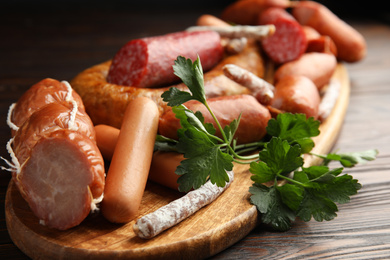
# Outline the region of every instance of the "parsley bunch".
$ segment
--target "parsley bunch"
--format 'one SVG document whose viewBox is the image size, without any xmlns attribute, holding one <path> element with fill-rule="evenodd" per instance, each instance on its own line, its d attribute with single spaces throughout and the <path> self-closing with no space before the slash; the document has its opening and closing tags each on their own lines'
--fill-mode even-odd
<svg viewBox="0 0 390 260">
<path fill-rule="evenodd" d="M 251 195 L 250 200 L 257 208 L 261 215 L 262 222 L 271 225 L 274 229 L 284 231 L 291 228 L 291 223 L 298 217 L 304 221 L 308 221 L 313 218 L 317 221 L 330 220 L 336 217 L 337 208 L 336 203 L 344 203 L 349 202 L 350 196 L 356 194 L 361 187 L 357 180 L 347 174 L 342 174 L 343 168 L 330 169 L 328 166 L 331 161 L 338 161 L 345 167 L 352 167 L 358 163 L 374 160 L 377 153 L 376 149 L 359 153 L 318 155 L 310 153 L 314 146 L 313 137 L 319 135 L 319 128 L 320 122 L 301 114 L 282 113 L 268 122 L 267 135 L 263 140 L 255 143 L 240 145 L 236 145 L 233 137 L 239 125 L 240 118 L 235 119 L 223 129 L 207 103 L 204 89 L 203 72 L 199 57 L 194 62 L 179 56 L 173 65 L 174 73 L 188 86 L 189 92 L 181 91 L 173 87 L 162 94 L 162 98 L 171 107 L 176 116 L 180 121 L 181 127 L 178 131 L 178 141 L 169 139 L 162 136 L 157 136 L 155 148 L 161 150 L 175 150 L 184 154 L 185 158 L 176 169 L 176 174 L 180 175 L 178 182 L 180 191 L 187 191 L 198 188 L 208 180 L 222 188 L 229 180 L 226 171 L 233 170 L 233 162 L 250 164 L 251 178 L 254 182 L 249 191 Z M 197 100 L 205 106 L 213 118 L 222 134 L 222 138 L 215 136 L 216 130 L 212 124 L 204 123 L 204 118 L 200 112 L 194 112 L 186 108 L 183 104 L 190 100 Z M 303 154 L 309 154 L 323 158 L 323 164 L 318 166 L 303 167 L 304 163 Z M 261 150 L 257 153 L 248 155 L 241 154 Z"/>
</svg>

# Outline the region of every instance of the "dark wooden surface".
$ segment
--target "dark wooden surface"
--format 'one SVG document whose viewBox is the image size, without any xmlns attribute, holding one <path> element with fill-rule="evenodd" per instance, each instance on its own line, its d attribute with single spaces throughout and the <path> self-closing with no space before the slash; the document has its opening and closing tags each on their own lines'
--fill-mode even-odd
<svg viewBox="0 0 390 260">
<path fill-rule="evenodd" d="M 390 29 L 388 14 L 382 12 L 378 15 L 362 15 L 360 11 L 358 16 L 346 16 L 349 22 L 365 36 L 368 44 L 368 56 L 362 61 L 355 64 L 346 64 L 350 76 L 352 89 L 350 103 L 344 125 L 334 149 L 347 152 L 377 148 L 380 153 L 377 160 L 347 171 L 364 184 L 359 193 L 353 197 L 350 203 L 340 206 L 339 216 L 333 221 L 320 223 L 312 221 L 307 223 L 297 221 L 290 231 L 282 233 L 272 232 L 261 226 L 252 231 L 247 237 L 212 258 L 215 259 L 312 259 L 325 258 L 346 259 L 350 258 L 367 259 L 390 259 L 390 53 L 389 49 Z M 44 78 L 50 77 L 60 80 L 70 80 L 79 72 L 88 67 L 111 58 L 122 45 L 132 38 L 178 31 L 194 24 L 199 15 L 205 13 L 218 14 L 225 4 L 232 1 L 217 1 L 211 6 L 205 1 L 201 1 L 190 10 L 179 4 L 159 6 L 151 0 L 152 9 L 117 1 L 108 3 L 96 1 L 81 5 L 76 0 L 54 6 L 50 0 L 36 5 L 28 1 L 15 1 L 10 4 L 0 4 L 0 123 L 0 155 L 9 159 L 5 147 L 10 136 L 8 127 L 5 122 L 9 105 L 17 100 L 27 88 Z M 29 259 L 13 243 L 8 235 L 4 214 L 4 206 L 5 194 L 10 177 L 10 172 L 0 171 L 0 259 Z"/>
</svg>

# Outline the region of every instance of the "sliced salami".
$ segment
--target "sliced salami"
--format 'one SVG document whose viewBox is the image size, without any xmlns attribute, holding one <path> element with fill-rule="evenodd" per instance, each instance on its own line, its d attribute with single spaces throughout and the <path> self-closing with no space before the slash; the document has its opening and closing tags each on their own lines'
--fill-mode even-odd
<svg viewBox="0 0 390 260">
<path fill-rule="evenodd" d="M 280 8 L 270 8 L 259 15 L 259 24 L 263 25 L 268 24 L 272 24 L 275 26 L 276 30 L 274 34 L 262 40 L 262 46 L 268 57 L 276 63 L 280 64 L 297 59 L 304 53 L 307 47 L 307 41 L 306 36 L 300 24 L 296 21 L 294 17 L 285 10 Z"/>
</svg>

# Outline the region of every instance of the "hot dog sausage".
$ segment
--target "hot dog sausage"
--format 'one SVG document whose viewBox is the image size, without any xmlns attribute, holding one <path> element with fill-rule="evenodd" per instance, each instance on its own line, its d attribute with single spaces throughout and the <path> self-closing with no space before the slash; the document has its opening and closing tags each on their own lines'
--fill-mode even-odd
<svg viewBox="0 0 390 260">
<path fill-rule="evenodd" d="M 275 71 L 274 78 L 275 82 L 277 82 L 287 75 L 300 75 L 308 77 L 316 85 L 319 90 L 327 83 L 328 83 L 335 70 L 337 65 L 337 61 L 334 55 L 330 54 L 312 52 L 303 54 L 300 58 L 294 61 L 289 62 L 282 65 Z"/>
<path fill-rule="evenodd" d="M 265 127 L 266 128 L 268 121 L 271 117 L 269 111 L 252 96 L 248 95 L 238 95 L 234 96 L 225 96 L 208 99 L 208 103 L 220 123 L 222 128 L 229 124 L 242 113 L 240 123 L 235 136 L 237 143 L 248 143 L 261 140 L 266 133 Z M 175 116 L 175 115 L 170 108 L 161 116 L 159 124 L 159 133 L 164 136 L 169 137 L 174 139 L 177 138 L 177 130 L 181 127 L 179 121 Z M 213 123 L 215 128 L 216 126 L 214 121 L 209 113 L 206 109 L 203 104 L 195 101 L 187 101 L 184 105 L 193 111 L 201 111 L 206 123 Z M 221 136 L 220 132 L 217 130 L 216 136 Z"/>
<path fill-rule="evenodd" d="M 124 223 L 129 221 L 134 218 L 137 214 L 145 187 L 152 157 L 155 139 L 157 132 L 159 113 L 156 104 L 150 99 L 144 97 L 140 97 L 130 102 L 126 109 L 123 122 L 118 139 L 107 175 L 104 196 L 101 206 L 103 216 L 110 221 L 116 223 Z"/>
<path fill-rule="evenodd" d="M 219 34 L 213 31 L 199 31 L 195 32 L 180 32 L 159 36 L 132 40 L 122 47 L 114 57 L 107 77 L 107 82 L 115 84 L 139 87 L 160 87 L 167 84 L 171 84 L 180 79 L 174 75 L 172 66 L 178 55 L 194 60 L 199 56 L 202 61 L 202 66 L 205 71 L 209 70 L 221 60 L 223 53 Z"/>
<path fill-rule="evenodd" d="M 306 36 L 300 24 L 284 9 L 273 7 L 275 8 L 269 8 L 260 14 L 258 22 L 260 25 L 271 24 L 275 26 L 276 30 L 274 34 L 264 39 L 261 43 L 266 54 L 275 62 L 279 64 L 294 60 L 300 57 L 305 52 L 307 45 L 307 41 Z"/>
<path fill-rule="evenodd" d="M 287 8 L 290 4 L 288 0 L 239 0 L 241 1 L 236 1 L 231 4 L 224 9 L 221 15 L 222 19 L 228 22 L 245 25 L 253 25 L 257 24 L 259 14 L 263 11 L 270 7 Z"/>
<path fill-rule="evenodd" d="M 178 190 L 178 185 L 177 180 L 179 176 L 174 173 L 177 167 L 184 158 L 182 154 L 174 152 L 167 152 L 157 151 L 153 153 L 148 179 L 171 189 Z M 106 125 L 95 125 L 97 145 L 103 156 L 106 160 L 111 160 L 117 143 L 120 131 L 119 129 Z"/>
<path fill-rule="evenodd" d="M 337 55 L 338 59 L 348 62 L 355 62 L 360 60 L 366 56 L 366 44 L 365 40 L 361 34 L 345 22 L 338 17 L 322 4 L 312 1 L 298 1 L 292 11 L 293 16 L 297 19 L 300 24 L 311 26 L 321 34 L 329 36 L 334 42 L 337 48 Z"/>
<path fill-rule="evenodd" d="M 177 181 L 180 176 L 175 173 L 176 169 L 180 164 L 181 161 L 184 160 L 184 156 L 182 154 L 174 152 L 168 152 L 156 151 L 153 155 L 152 161 L 149 174 L 149 180 L 150 180 L 177 191 L 179 186 Z"/>
<path fill-rule="evenodd" d="M 279 110 L 286 112 L 297 113 L 301 113 L 306 114 L 307 118 L 313 117 L 317 120 L 318 114 L 318 110 L 320 102 L 320 96 L 318 91 L 316 87 L 312 81 L 306 77 L 302 76 L 290 75 L 282 78 L 278 82 L 275 86 L 275 90 L 274 97 L 270 106 Z"/>
</svg>

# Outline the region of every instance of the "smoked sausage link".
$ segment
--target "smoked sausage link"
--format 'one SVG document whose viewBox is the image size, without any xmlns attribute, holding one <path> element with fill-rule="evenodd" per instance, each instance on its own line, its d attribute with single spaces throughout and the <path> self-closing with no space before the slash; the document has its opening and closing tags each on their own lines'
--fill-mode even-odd
<svg viewBox="0 0 390 260">
<path fill-rule="evenodd" d="M 202 62 L 202 66 L 205 71 L 209 70 L 221 60 L 223 55 L 223 49 L 221 43 L 219 34 L 213 31 L 198 31 L 196 32 L 180 32 L 159 36 L 132 40 L 120 49 L 113 59 L 107 78 L 107 82 L 122 85 L 140 87 L 160 87 L 167 84 L 171 84 L 180 79 L 174 75 L 172 66 L 179 55 L 194 60 L 199 56 Z"/>
<path fill-rule="evenodd" d="M 228 125 L 242 113 L 240 123 L 235 135 L 238 144 L 247 143 L 258 141 L 265 136 L 266 132 L 265 129 L 271 116 L 267 108 L 260 104 L 253 96 L 247 95 L 237 95 L 233 96 L 225 96 L 207 99 L 207 101 L 211 109 L 214 113 L 223 128 Z M 164 136 L 175 139 L 177 139 L 177 131 L 181 126 L 179 121 L 171 109 L 169 109 L 161 116 L 159 124 L 159 133 Z M 195 112 L 200 111 L 204 118 L 206 123 L 213 123 L 215 128 L 217 128 L 213 119 L 203 104 L 196 101 L 188 101 L 183 105 Z M 216 135 L 221 137 L 221 133 L 217 130 Z"/>
<path fill-rule="evenodd" d="M 306 77 L 302 76 L 293 75 L 289 75 L 279 80 L 275 87 L 275 95 L 273 100 L 270 106 L 284 112 L 297 113 L 301 113 L 305 114 L 307 118 L 314 117 L 316 120 L 318 116 L 318 112 L 320 101 L 320 96 L 318 91 L 316 87 L 312 81 Z"/>
<path fill-rule="evenodd" d="M 285 9 L 275 8 L 270 8 L 261 13 L 258 22 L 261 25 L 272 24 L 275 26 L 276 30 L 274 34 L 262 40 L 262 45 L 265 52 L 273 61 L 279 64 L 294 60 L 300 57 L 305 51 L 307 47 L 307 41 L 306 36 L 301 26 L 292 15 L 289 14 Z"/>
<path fill-rule="evenodd" d="M 126 109 L 123 122 L 120 131 L 118 139 L 107 175 L 104 196 L 101 206 L 102 213 L 105 218 L 111 222 L 118 223 L 125 223 L 130 221 L 136 217 L 146 185 L 153 153 L 155 139 L 157 132 L 159 113 L 157 106 L 151 99 L 144 97 L 139 97 L 130 102 Z"/>
<path fill-rule="evenodd" d="M 312 1 L 297 1 L 292 11 L 293 16 L 297 19 L 300 24 L 311 26 L 321 34 L 329 36 L 334 42 L 337 48 L 337 58 L 347 62 L 356 62 L 364 58 L 366 54 L 366 42 L 362 35 L 352 27 L 338 17 L 326 7 L 319 3 Z"/>
<path fill-rule="evenodd" d="M 334 55 L 325 53 L 320 53 L 312 52 L 303 54 L 299 59 L 292 61 L 286 63 L 280 66 L 275 72 L 274 77 L 274 81 L 277 82 L 284 77 L 288 75 L 299 75 L 304 76 L 310 79 L 317 87 L 319 89 L 323 88 L 329 81 L 336 69 L 337 65 L 337 61 Z"/>
<path fill-rule="evenodd" d="M 234 2 L 225 8 L 222 13 L 221 16 L 222 19 L 228 22 L 245 25 L 253 25 L 257 24 L 259 14 L 265 10 L 271 7 L 286 8 L 290 5 L 288 0 L 240 0 Z"/>
</svg>

